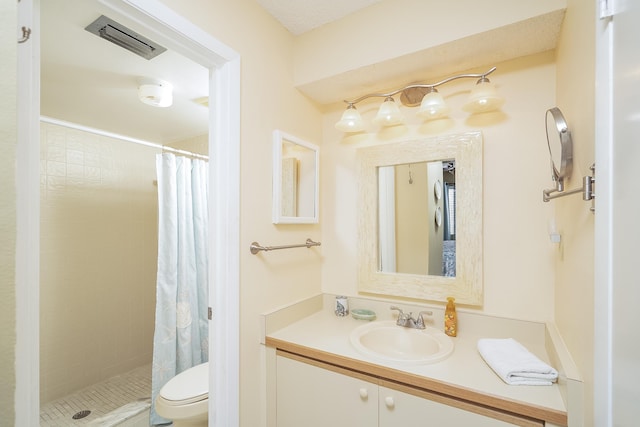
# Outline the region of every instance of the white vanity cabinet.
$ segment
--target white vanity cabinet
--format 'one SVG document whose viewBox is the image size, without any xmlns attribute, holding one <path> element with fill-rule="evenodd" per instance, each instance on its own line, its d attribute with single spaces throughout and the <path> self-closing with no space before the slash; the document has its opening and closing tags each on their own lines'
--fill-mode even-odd
<svg viewBox="0 0 640 427">
<path fill-rule="evenodd" d="M 452 426 L 495 427 L 504 427 L 520 425 L 502 421 L 442 403 L 437 402 L 393 389 L 380 386 L 379 391 L 379 412 L 378 427 L 387 427 L 407 425 Z"/>
<path fill-rule="evenodd" d="M 305 363 L 287 357 L 277 356 L 276 391 L 276 409 L 277 427 L 343 427 L 366 427 L 378 425 L 378 385 L 361 378 L 349 376 Z"/>
<path fill-rule="evenodd" d="M 405 425 L 496 427 L 509 426 L 543 426 L 544 422 L 518 416 L 464 401 L 455 397 L 434 393 L 407 385 L 401 384 L 293 354 L 278 353 L 276 365 L 276 411 L 277 427 L 394 427 Z"/>
</svg>

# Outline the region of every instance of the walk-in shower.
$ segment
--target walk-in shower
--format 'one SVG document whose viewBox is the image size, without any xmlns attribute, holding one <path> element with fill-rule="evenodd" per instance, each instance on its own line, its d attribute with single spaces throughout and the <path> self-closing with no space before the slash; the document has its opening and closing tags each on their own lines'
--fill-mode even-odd
<svg viewBox="0 0 640 427">
<path fill-rule="evenodd" d="M 42 425 L 67 425 L 91 422 L 111 414 L 108 422 L 102 420 L 100 426 L 117 425 L 131 416 L 131 410 L 147 409 L 151 395 L 151 367 L 155 311 L 158 240 L 158 203 L 155 156 L 164 150 L 160 146 L 43 117 L 41 124 L 41 341 L 40 392 Z M 123 381 L 135 385 L 135 394 L 115 387 L 118 400 L 107 398 L 102 390 L 118 384 L 120 376 L 133 372 L 133 379 Z M 204 135 L 181 142 L 186 150 L 206 152 L 208 136 Z"/>
</svg>

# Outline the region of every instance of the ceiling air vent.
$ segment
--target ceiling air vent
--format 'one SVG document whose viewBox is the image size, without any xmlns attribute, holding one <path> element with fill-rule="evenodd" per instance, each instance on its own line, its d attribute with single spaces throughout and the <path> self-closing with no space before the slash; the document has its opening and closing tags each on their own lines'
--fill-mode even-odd
<svg viewBox="0 0 640 427">
<path fill-rule="evenodd" d="M 165 48 L 144 37 L 130 29 L 118 23 L 103 15 L 84 29 L 102 38 L 130 51 L 148 60 L 149 60 L 167 50 Z"/>
</svg>

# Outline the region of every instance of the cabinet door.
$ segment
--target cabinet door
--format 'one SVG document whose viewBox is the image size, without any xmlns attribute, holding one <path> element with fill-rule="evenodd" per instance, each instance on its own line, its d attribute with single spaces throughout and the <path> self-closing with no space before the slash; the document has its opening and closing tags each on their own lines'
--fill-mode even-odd
<svg viewBox="0 0 640 427">
<path fill-rule="evenodd" d="M 471 427 L 497 427 L 518 425 L 501 421 L 494 418 L 475 413 L 462 409 L 412 395 L 385 387 L 379 387 L 380 406 L 379 415 L 379 427 L 387 427 L 410 426 L 414 427 L 439 426 L 455 427 L 460 426 Z"/>
<path fill-rule="evenodd" d="M 304 363 L 281 356 L 277 356 L 277 382 L 276 413 L 277 427 L 374 427 L 378 425 L 378 386 L 370 382 Z"/>
</svg>

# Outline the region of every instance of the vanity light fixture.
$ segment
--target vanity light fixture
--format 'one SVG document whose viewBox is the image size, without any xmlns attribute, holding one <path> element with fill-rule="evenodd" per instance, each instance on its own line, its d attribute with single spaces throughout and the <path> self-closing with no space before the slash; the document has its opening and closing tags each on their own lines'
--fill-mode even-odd
<svg viewBox="0 0 640 427">
<path fill-rule="evenodd" d="M 363 131 L 365 127 L 364 122 L 355 105 L 363 100 L 374 97 L 385 98 L 373 122 L 380 126 L 392 126 L 404 123 L 404 119 L 393 97 L 400 93 L 400 100 L 403 105 L 411 107 L 421 106 L 416 115 L 426 120 L 431 120 L 446 117 L 449 112 L 449 108 L 436 88 L 451 81 L 463 78 L 474 78 L 478 80 L 462 110 L 471 113 L 481 113 L 498 109 L 502 106 L 504 100 L 498 95 L 494 86 L 487 77 L 497 69 L 493 67 L 485 73 L 456 75 L 432 84 L 413 84 L 385 93 L 373 93 L 364 95 L 354 100 L 345 100 L 347 108 L 335 126 L 338 130 L 349 133 Z"/>
</svg>

